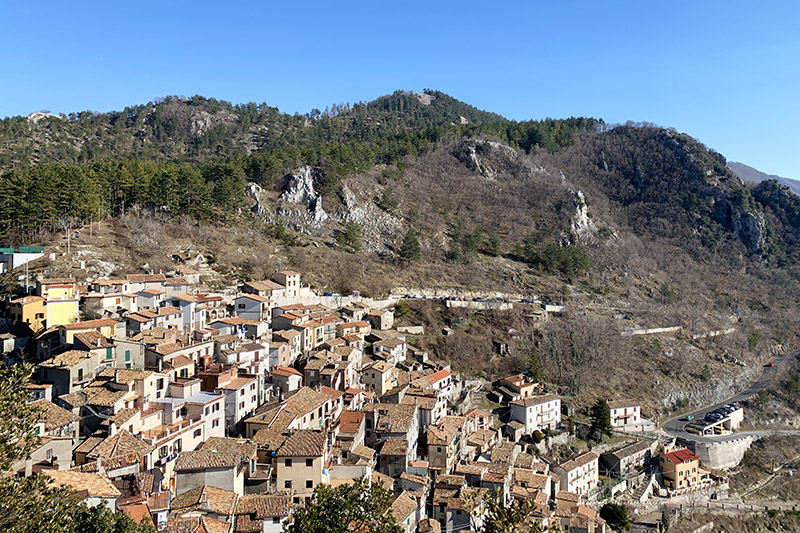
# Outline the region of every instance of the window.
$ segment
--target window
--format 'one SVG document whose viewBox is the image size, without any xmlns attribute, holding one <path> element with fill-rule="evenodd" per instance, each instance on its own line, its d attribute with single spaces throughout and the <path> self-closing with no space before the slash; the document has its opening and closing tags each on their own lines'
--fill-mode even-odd
<svg viewBox="0 0 800 533">
<path fill-rule="evenodd" d="M 215 428 L 219 426 L 219 418 L 212 420 L 212 428 Z"/>
<path fill-rule="evenodd" d="M 205 407 L 204 411 L 204 415 L 208 415 L 210 411 L 210 408 L 209 407 Z"/>
<path fill-rule="evenodd" d="M 313 465 L 313 459 L 309 459 L 311 458 L 307 459 L 306 460 L 306 467 L 312 467 Z"/>
<path fill-rule="evenodd" d="M 238 304 L 238 308 L 241 309 L 245 309 L 245 304 Z"/>
<path fill-rule="evenodd" d="M 46 450 L 46 460 L 50 461 L 53 457 L 53 450 L 50 448 Z"/>
<path fill-rule="evenodd" d="M 240 392 L 240 396 L 243 396 L 245 393 L 245 389 L 241 389 Z"/>
<path fill-rule="evenodd" d="M 285 480 L 284 487 L 286 489 L 291 489 L 292 487 L 292 481 L 290 480 Z"/>
<path fill-rule="evenodd" d="M 285 459 L 284 466 L 288 468 L 291 468 L 292 466 L 292 459 L 287 459 L 289 458 Z"/>
<path fill-rule="evenodd" d="M 245 405 L 244 401 L 243 403 L 242 401 L 240 404 L 240 409 L 244 409 Z"/>
<path fill-rule="evenodd" d="M 437 453 L 441 453 L 442 451 L 442 447 L 437 447 Z"/>
<path fill-rule="evenodd" d="M 300 502 L 300 498 L 298 497 L 294 497 L 293 500 L 293 504 L 299 504 Z"/>
<path fill-rule="evenodd" d="M 130 351 L 131 350 L 125 350 L 124 354 L 125 356 L 125 360 L 126 362 L 130 361 L 130 356 L 131 358 Z"/>
<path fill-rule="evenodd" d="M 311 480 L 307 480 L 306 483 L 306 488 L 311 489 L 309 488 L 313 488 L 313 481 Z"/>
<path fill-rule="evenodd" d="M 201 436 L 202 432 L 202 430 L 200 429 L 198 429 L 194 431 L 193 436 L 195 438 L 197 438 Z"/>
</svg>

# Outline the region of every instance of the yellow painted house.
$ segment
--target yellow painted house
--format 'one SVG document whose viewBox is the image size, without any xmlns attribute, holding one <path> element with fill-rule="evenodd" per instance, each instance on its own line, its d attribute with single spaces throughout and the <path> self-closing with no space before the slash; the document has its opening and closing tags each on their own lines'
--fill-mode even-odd
<svg viewBox="0 0 800 533">
<path fill-rule="evenodd" d="M 51 327 L 75 323 L 78 317 L 78 306 L 79 302 L 77 298 L 68 300 L 48 300 L 45 302 L 46 314 L 46 326 Z"/>
<path fill-rule="evenodd" d="M 9 314 L 11 319 L 16 322 L 27 324 L 34 333 L 42 330 L 45 326 L 46 317 L 45 298 L 38 296 L 27 296 L 10 301 L 9 305 Z"/>
<path fill-rule="evenodd" d="M 54 278 L 50 279 L 42 279 L 37 282 L 37 290 L 40 296 L 45 299 L 45 326 L 48 328 L 72 323 L 77 321 L 79 310 L 79 294 L 75 280 L 70 278 Z"/>
</svg>

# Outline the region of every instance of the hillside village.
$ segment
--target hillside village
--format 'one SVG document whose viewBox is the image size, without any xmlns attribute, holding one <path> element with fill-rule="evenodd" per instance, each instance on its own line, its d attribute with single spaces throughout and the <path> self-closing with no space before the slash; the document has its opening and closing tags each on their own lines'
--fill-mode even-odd
<svg viewBox="0 0 800 533">
<path fill-rule="evenodd" d="M 490 392 L 478 400 L 461 376 L 410 343 L 412 328 L 394 327 L 394 302 L 376 302 L 357 296 L 320 296 L 303 284 L 301 272 L 276 271 L 271 279 L 245 282 L 232 294 L 201 292 L 198 272 L 182 265 L 168 274 L 132 274 L 82 285 L 72 278 L 40 278 L 31 294 L 9 302 L 8 322 L 15 333 L 3 333 L 5 365 L 20 361 L 22 352 L 33 354 L 37 367 L 29 399 L 44 411 L 38 448 L 12 468 L 17 475 L 46 474 L 56 485 L 73 486 L 89 504 L 101 504 L 139 519 L 150 518 L 159 531 L 280 531 L 320 484 L 338 486 L 359 479 L 384 486 L 392 494 L 391 515 L 406 532 L 480 530 L 487 511 L 485 498 L 531 501 L 537 518 L 550 530 L 595 533 L 609 530 L 597 511 L 604 501 L 620 501 L 645 506 L 693 495 L 725 495 L 728 483 L 701 465 L 698 455 L 655 430 L 655 424 L 643 417 L 639 400 L 608 398 L 609 421 L 616 440 L 594 448 L 578 438 L 570 407 L 561 401 L 570 391 L 530 381 L 523 374 L 507 376 L 493 384 Z M 706 433 L 734 431 L 742 419 L 742 408 L 734 406 L 706 428 Z M 558 446 L 573 451 L 560 457 L 552 452 Z"/>
</svg>

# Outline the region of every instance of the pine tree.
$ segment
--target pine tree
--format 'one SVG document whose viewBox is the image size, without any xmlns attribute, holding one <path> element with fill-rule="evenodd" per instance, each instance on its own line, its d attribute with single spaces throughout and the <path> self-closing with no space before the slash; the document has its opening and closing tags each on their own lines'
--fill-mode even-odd
<svg viewBox="0 0 800 533">
<path fill-rule="evenodd" d="M 600 434 L 611 435 L 612 429 L 610 415 L 610 407 L 605 399 L 600 399 L 592 406 L 590 417 L 592 421 L 592 430 L 597 432 Z"/>
<path fill-rule="evenodd" d="M 416 234 L 413 229 L 409 229 L 404 239 L 399 253 L 401 258 L 408 261 L 414 261 L 419 259 L 421 255 L 421 248 Z"/>
<path fill-rule="evenodd" d="M 535 382 L 541 382 L 543 379 L 543 371 L 539 357 L 538 350 L 534 347 L 529 351 L 525 373 L 530 381 Z"/>
</svg>

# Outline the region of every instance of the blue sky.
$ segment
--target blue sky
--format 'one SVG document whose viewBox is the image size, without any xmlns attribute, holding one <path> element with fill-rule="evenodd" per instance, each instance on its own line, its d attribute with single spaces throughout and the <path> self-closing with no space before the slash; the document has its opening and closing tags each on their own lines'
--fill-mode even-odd
<svg viewBox="0 0 800 533">
<path fill-rule="evenodd" d="M 729 157 L 770 173 L 800 179 L 800 159 L 796 156 L 800 118 L 800 2 L 679 1 L 671 2 L 553 2 L 237 2 L 76 2 L 0 2 L 0 118 L 46 109 L 56 112 L 117 110 L 167 94 L 202 95 L 235 102 L 266 102 L 288 112 L 305 112 L 335 103 L 365 101 L 398 89 L 438 89 L 476 106 L 518 120 L 582 115 L 600 117 L 608 122 L 647 121 L 685 131 Z"/>
</svg>

